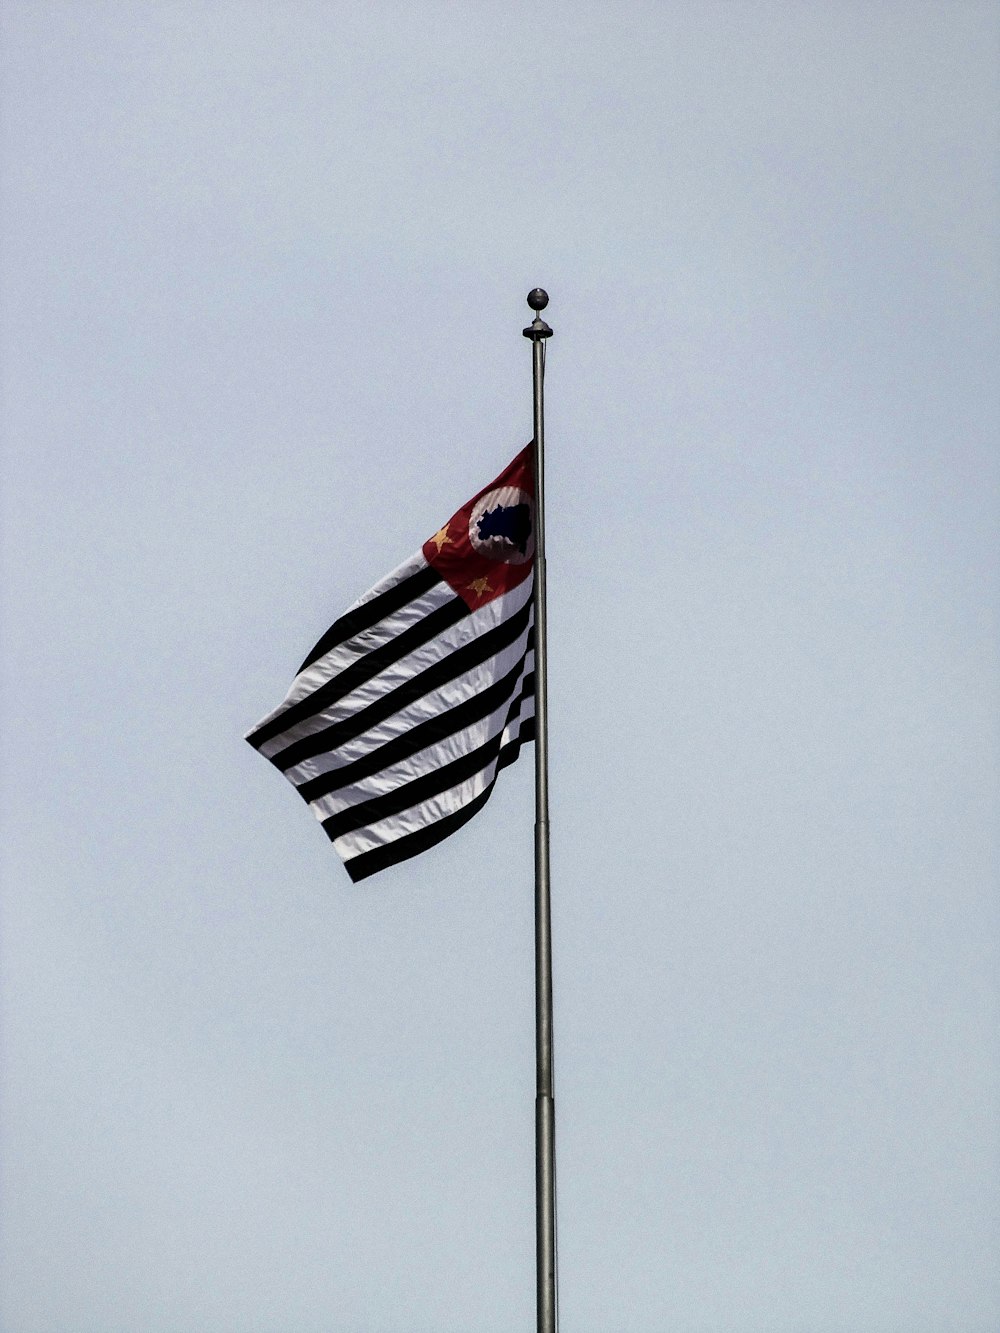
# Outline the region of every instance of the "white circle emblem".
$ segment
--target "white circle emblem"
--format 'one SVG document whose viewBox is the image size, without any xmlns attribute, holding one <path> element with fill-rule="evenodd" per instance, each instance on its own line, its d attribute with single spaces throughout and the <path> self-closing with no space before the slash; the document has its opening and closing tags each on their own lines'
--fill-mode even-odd
<svg viewBox="0 0 1000 1333">
<path fill-rule="evenodd" d="M 531 560 L 534 550 L 533 502 L 529 494 L 517 487 L 501 487 L 487 493 L 478 500 L 471 513 L 469 524 L 469 538 L 474 551 L 487 558 L 510 564 L 523 564 Z"/>
</svg>

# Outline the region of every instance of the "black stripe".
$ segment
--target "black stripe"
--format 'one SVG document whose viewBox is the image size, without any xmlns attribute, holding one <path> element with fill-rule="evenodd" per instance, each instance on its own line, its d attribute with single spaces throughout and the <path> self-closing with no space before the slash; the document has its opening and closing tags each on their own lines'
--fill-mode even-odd
<svg viewBox="0 0 1000 1333">
<path fill-rule="evenodd" d="M 398 814 L 455 787 L 483 770 L 498 756 L 504 734 L 502 727 L 497 734 L 472 751 L 405 783 L 386 793 L 355 804 L 321 821 L 331 840 Z M 522 689 L 510 709 L 505 725 L 517 716 L 524 701 L 534 690 L 534 678 L 532 674 L 525 681 Z"/>
<path fill-rule="evenodd" d="M 418 598 L 442 581 L 440 574 L 429 565 L 414 574 L 401 580 L 390 588 L 337 619 L 316 644 L 298 669 L 297 675 L 341 643 L 368 629 L 409 602 Z"/>
<path fill-rule="evenodd" d="M 479 665 L 517 640 L 523 632 L 531 616 L 532 604 L 530 598 L 521 609 L 487 632 L 478 635 L 460 648 L 450 651 L 441 659 L 345 718 L 321 727 L 267 758 L 283 772 L 314 755 L 331 752 L 457 676 Z"/>
<path fill-rule="evenodd" d="M 258 751 L 265 742 L 320 712 L 432 638 L 445 631 L 470 613 L 467 604 L 456 595 L 451 600 L 427 615 L 391 640 L 361 657 L 276 717 L 265 723 L 247 738 Z"/>
<path fill-rule="evenodd" d="M 535 739 L 534 716 L 522 722 L 518 736 L 512 739 L 500 752 L 494 777 L 484 792 L 460 810 L 412 834 L 349 859 L 344 865 L 352 881 L 356 883 L 381 870 L 411 858 L 441 842 L 468 822 L 487 802 L 501 770 L 516 761 L 522 744 Z"/>
<path fill-rule="evenodd" d="M 354 784 L 419 752 L 472 725 L 503 707 L 521 676 L 526 655 L 533 647 L 533 630 L 529 630 L 524 654 L 503 677 L 461 703 L 413 726 L 404 733 L 342 766 L 321 774 L 298 785 L 297 789 L 307 802 Z"/>
</svg>

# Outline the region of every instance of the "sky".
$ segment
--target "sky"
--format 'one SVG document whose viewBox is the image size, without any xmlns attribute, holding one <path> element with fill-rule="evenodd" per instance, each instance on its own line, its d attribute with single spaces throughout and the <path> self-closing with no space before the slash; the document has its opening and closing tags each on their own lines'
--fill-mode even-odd
<svg viewBox="0 0 1000 1333">
<path fill-rule="evenodd" d="M 550 291 L 546 429 L 560 1325 L 566 1333 L 988 1333 L 1000 1326 L 1000 995 L 998 991 L 998 320 L 1000 9 L 995 3 L 754 0 L 509 4 L 8 0 L 0 16 L 0 427 L 2 431 L 3 822 L 0 1327 L 4 1333 L 501 1333 L 534 1325 L 532 750 L 503 775 L 484 813 L 440 847 L 354 887 L 309 811 L 241 737 L 282 699 L 299 663 L 328 624 L 502 469 L 532 433 L 528 289 Z"/>
</svg>

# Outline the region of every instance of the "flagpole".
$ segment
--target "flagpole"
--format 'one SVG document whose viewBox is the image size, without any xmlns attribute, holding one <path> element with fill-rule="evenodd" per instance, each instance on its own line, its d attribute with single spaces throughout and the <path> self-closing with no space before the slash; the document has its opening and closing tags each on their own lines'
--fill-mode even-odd
<svg viewBox="0 0 1000 1333">
<path fill-rule="evenodd" d="M 522 333 L 532 341 L 533 365 L 535 522 L 535 542 L 533 599 L 535 638 L 535 966 L 536 995 L 536 1271 L 537 1333 L 556 1333 L 555 1162 L 555 1120 L 553 1086 L 552 984 L 549 850 L 546 578 L 544 484 L 544 383 L 545 341 L 553 332 L 539 314 L 548 305 L 548 293 L 536 287 L 526 299 L 536 318 Z"/>
</svg>

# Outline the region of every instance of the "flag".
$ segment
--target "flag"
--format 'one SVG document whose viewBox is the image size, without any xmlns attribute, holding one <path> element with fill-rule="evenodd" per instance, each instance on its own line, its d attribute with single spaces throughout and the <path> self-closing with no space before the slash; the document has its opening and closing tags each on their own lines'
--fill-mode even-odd
<svg viewBox="0 0 1000 1333">
<path fill-rule="evenodd" d="M 304 661 L 284 701 L 245 736 L 249 743 L 285 774 L 317 816 L 354 882 L 434 846 L 466 823 L 487 802 L 500 770 L 517 759 L 521 744 L 534 738 L 534 633 L 533 626 L 534 484 L 529 444 L 493 482 L 477 494 L 407 560 L 354 603 L 322 637 Z"/>
</svg>

